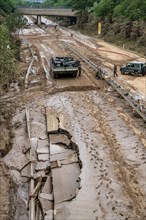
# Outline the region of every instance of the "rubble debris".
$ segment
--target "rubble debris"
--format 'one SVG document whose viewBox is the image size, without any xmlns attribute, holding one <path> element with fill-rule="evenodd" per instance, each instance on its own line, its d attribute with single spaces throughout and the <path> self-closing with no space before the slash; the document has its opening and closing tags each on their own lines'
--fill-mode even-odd
<svg viewBox="0 0 146 220">
<path fill-rule="evenodd" d="M 37 154 L 49 154 L 49 148 L 47 147 L 39 147 L 41 148 L 37 148 Z"/>
<path fill-rule="evenodd" d="M 37 162 L 36 165 L 35 170 L 38 171 L 45 170 L 49 168 L 50 166 L 50 162 L 48 161 L 45 161 L 41 162 Z"/>
<path fill-rule="evenodd" d="M 49 134 L 50 145 L 51 144 L 62 144 L 66 146 L 68 146 L 70 144 L 70 140 L 67 135 L 63 134 L 58 134 L 60 133 L 56 134 Z"/>
<path fill-rule="evenodd" d="M 20 170 L 19 168 L 19 172 L 20 172 L 32 162 L 30 161 L 28 161 Z"/>
<path fill-rule="evenodd" d="M 34 189 L 31 194 L 30 197 L 35 197 L 39 190 L 41 186 L 42 176 L 39 180 L 39 181 Z"/>
<path fill-rule="evenodd" d="M 53 201 L 53 195 L 51 194 L 44 193 L 40 193 L 39 196 L 39 198 L 41 198 L 51 201 Z"/>
<path fill-rule="evenodd" d="M 50 210 L 48 211 L 47 211 L 45 216 L 45 220 L 53 220 L 54 218 L 54 210 Z"/>
<path fill-rule="evenodd" d="M 49 195 L 52 191 L 52 180 L 50 176 L 47 176 L 47 179 L 42 189 L 42 193 L 49 193 Z"/>
<path fill-rule="evenodd" d="M 78 188 L 80 184 L 79 182 L 76 182 L 76 179 L 79 177 L 80 173 L 80 168 L 78 163 L 73 163 L 75 164 L 70 164 L 61 166 L 61 168 L 53 168 L 52 170 L 53 188 L 54 196 L 54 200 L 55 204 L 62 203 L 60 202 L 68 201 L 72 199 L 76 196 L 76 188 Z"/>
<path fill-rule="evenodd" d="M 69 157 L 73 156 L 74 154 L 75 153 L 71 150 L 68 150 L 67 152 L 56 154 L 50 156 L 50 162 L 56 161 L 59 160 L 64 160 L 68 158 Z"/>
<path fill-rule="evenodd" d="M 58 119 L 56 113 L 52 111 L 47 107 L 46 108 L 46 112 L 47 126 L 47 132 L 50 133 L 57 133 L 58 131 Z"/>
<path fill-rule="evenodd" d="M 40 137 L 38 140 L 37 146 L 38 150 L 40 148 L 47 148 L 48 146 L 48 140 L 43 139 L 43 141 Z"/>
<path fill-rule="evenodd" d="M 73 153 L 75 154 L 71 155 L 66 159 L 61 161 L 61 164 L 64 165 L 75 163 L 78 163 L 79 162 L 77 153 Z"/>
<path fill-rule="evenodd" d="M 47 199 L 41 198 L 39 198 L 39 200 L 41 203 L 43 211 L 43 213 L 46 213 L 46 211 L 54 209 L 53 208 L 53 202 Z"/>
<path fill-rule="evenodd" d="M 57 161 L 53 161 L 51 164 L 51 167 L 52 169 L 57 167 L 61 167 L 61 162 L 59 160 L 55 160 Z"/>
<path fill-rule="evenodd" d="M 50 156 L 54 156 L 52 155 L 56 154 L 54 155 L 68 152 L 68 149 L 64 148 L 65 147 L 60 144 L 50 144 Z"/>
<path fill-rule="evenodd" d="M 45 171 L 44 170 L 40 170 L 42 171 L 38 171 L 37 173 L 34 173 L 34 179 L 36 179 L 36 180 L 41 177 L 46 177 Z"/>
<path fill-rule="evenodd" d="M 65 127 L 65 122 L 64 115 L 63 114 L 59 114 L 59 128 L 62 130 L 66 130 L 67 132 L 67 129 Z"/>
<path fill-rule="evenodd" d="M 38 154 L 38 160 L 41 161 L 48 161 L 49 159 L 49 154 Z"/>
<path fill-rule="evenodd" d="M 53 114 L 49 114 L 50 110 L 49 108 L 49 111 L 46 111 L 47 123 L 50 127 L 47 127 L 47 132 L 48 130 L 50 145 L 49 143 L 50 151 L 50 158 L 51 166 L 52 180 L 54 199 L 54 205 L 61 204 L 66 201 L 69 201 L 76 197 L 79 191 L 80 187 L 80 181 L 76 181 L 79 179 L 80 172 L 81 162 L 79 158 L 79 150 L 77 145 L 71 140 L 72 136 L 70 134 L 65 128 L 64 115 L 62 114 L 57 115 L 57 114 L 53 112 Z"/>
</svg>

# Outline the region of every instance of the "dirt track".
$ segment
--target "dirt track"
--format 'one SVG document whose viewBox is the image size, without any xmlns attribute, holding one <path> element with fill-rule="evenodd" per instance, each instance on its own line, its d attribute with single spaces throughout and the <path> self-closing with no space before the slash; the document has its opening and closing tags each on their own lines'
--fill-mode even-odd
<svg viewBox="0 0 146 220">
<path fill-rule="evenodd" d="M 46 123 L 44 115 L 46 106 L 48 106 L 57 114 L 63 115 L 65 128 L 72 136 L 74 141 L 79 148 L 79 156 L 82 163 L 82 168 L 80 177 L 81 181 L 81 187 L 75 199 L 64 204 L 67 210 L 65 214 L 67 220 L 72 219 L 76 217 L 77 207 L 80 207 L 78 214 L 78 220 L 92 219 L 97 220 L 144 220 L 146 217 L 145 208 L 145 200 L 146 190 L 145 185 L 146 151 L 145 153 L 146 142 L 145 138 L 146 132 L 144 123 L 132 110 L 123 99 L 107 85 L 104 81 L 95 79 L 95 72 L 82 62 L 82 67 L 83 71 L 81 77 L 73 78 L 52 80 L 49 74 L 49 61 L 51 56 L 68 55 L 72 56 L 71 52 L 64 47 L 62 42 L 65 41 L 78 50 L 84 55 L 92 60 L 98 65 L 102 65 L 111 76 L 112 74 L 113 63 L 119 65 L 130 60 L 140 60 L 140 56 L 122 50 L 103 42 L 82 35 L 75 32 L 72 39 L 70 32 L 60 28 L 57 32 L 53 27 L 48 28 L 46 32 L 41 29 L 34 29 L 37 27 L 30 27 L 25 34 L 20 36 L 23 41 L 27 41 L 33 45 L 35 53 L 38 58 L 34 65 L 39 68 L 37 74 L 31 74 L 30 81 L 28 89 L 20 94 L 16 92 L 7 96 L 6 106 L 12 107 L 16 109 L 12 120 L 12 130 L 14 134 L 13 142 L 13 146 L 9 153 L 2 159 L 8 167 L 14 182 L 18 187 L 13 198 L 13 202 L 17 207 L 14 212 L 13 219 L 28 219 L 28 215 L 25 204 L 28 198 L 28 179 L 20 176 L 19 170 L 27 161 L 25 156 L 22 151 L 27 144 L 25 129 L 26 123 L 24 118 L 26 106 L 30 108 L 32 144 L 36 145 L 37 140 L 42 136 L 46 139 L 46 133 L 45 131 Z M 117 80 L 127 83 L 127 87 L 144 96 L 145 94 L 144 77 L 135 78 L 127 76 L 119 76 Z M 12 214 L 12 203 L 11 199 L 7 197 L 8 201 L 3 200 L 7 208 L 6 212 L 2 213 L 2 219 L 8 219 Z M 135 82 L 131 87 L 131 81 Z M 109 51 L 113 51 L 112 55 Z M 3 199 L 5 195 L 1 195 Z"/>
</svg>

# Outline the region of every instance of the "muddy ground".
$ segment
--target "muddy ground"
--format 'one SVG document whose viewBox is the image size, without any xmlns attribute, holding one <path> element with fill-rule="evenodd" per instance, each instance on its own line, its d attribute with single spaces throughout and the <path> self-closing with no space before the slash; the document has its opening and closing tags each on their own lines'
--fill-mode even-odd
<svg viewBox="0 0 146 220">
<path fill-rule="evenodd" d="M 29 170 L 28 166 L 23 172 L 23 176 L 20 170 L 29 160 L 22 151 L 27 148 L 28 142 L 26 128 L 25 108 L 29 106 L 31 121 L 31 145 L 35 148 L 40 139 L 47 140 L 45 110 L 46 106 L 58 115 L 62 115 L 64 128 L 72 135 L 73 142 L 79 147 L 79 157 L 82 163 L 80 178 L 80 189 L 75 198 L 70 201 L 66 201 L 63 203 L 65 219 L 77 219 L 82 220 L 86 219 L 111 220 L 144 220 L 146 217 L 145 197 L 146 193 L 145 183 L 146 155 L 145 149 L 146 145 L 146 130 L 145 123 L 117 93 L 102 80 L 95 79 L 95 72 L 88 66 L 82 62 L 82 72 L 81 77 L 52 79 L 49 73 L 49 61 L 52 56 L 75 56 L 68 48 L 64 46 L 64 42 L 68 44 L 79 52 L 93 61 L 105 71 L 108 75 L 112 77 L 113 63 L 120 65 L 132 60 L 144 60 L 144 58 L 93 38 L 92 38 L 58 27 L 56 31 L 54 27 L 49 21 L 45 29 L 39 28 L 32 24 L 25 29 L 19 32 L 19 36 L 22 41 L 21 64 L 21 77 L 22 83 L 21 87 L 14 85 L 11 86 L 9 92 L 1 98 L 2 108 L 1 125 L 1 185 L 1 219 L 28 219 L 28 214 L 27 205 L 29 190 L 28 186 L 29 182 L 27 177 Z M 119 74 L 117 81 L 123 84 L 128 89 L 136 95 L 145 98 L 145 77 L 123 76 Z M 33 52 L 34 58 L 27 88 L 25 85 L 25 78 L 27 70 L 32 58 L 31 57 L 30 46 Z M 61 219 L 58 213 L 53 219 Z M 32 23 L 30 19 L 28 23 Z"/>
</svg>

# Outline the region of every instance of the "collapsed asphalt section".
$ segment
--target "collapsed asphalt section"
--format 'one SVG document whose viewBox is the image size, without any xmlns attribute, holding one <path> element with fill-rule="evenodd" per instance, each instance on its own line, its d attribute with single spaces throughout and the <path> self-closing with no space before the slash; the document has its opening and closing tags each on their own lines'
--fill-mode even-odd
<svg viewBox="0 0 146 220">
<path fill-rule="evenodd" d="M 79 154 L 78 147 L 71 139 L 72 138 L 71 136 L 65 128 L 64 126 L 63 119 L 63 115 L 59 114 L 58 116 L 55 111 L 54 113 L 49 107 L 46 108 L 47 130 L 47 131 L 49 135 L 50 151 L 50 158 L 52 177 L 53 188 L 54 200 L 54 219 L 67 219 L 67 214 L 65 210 L 64 202 L 69 202 L 74 198 L 76 197 L 80 188 L 80 177 L 79 179 L 80 174 L 81 162 L 79 158 Z M 50 219 L 47 216 L 46 217 L 46 219 Z"/>
<path fill-rule="evenodd" d="M 78 146 L 72 142 L 70 134 L 65 129 L 63 125 L 63 119 L 62 115 L 58 115 L 50 109 L 46 108 L 47 133 L 48 135 L 49 142 L 46 146 L 46 141 L 39 139 L 36 149 L 31 148 L 31 126 L 29 113 L 29 109 L 26 109 L 26 116 L 27 132 L 30 146 L 22 152 L 28 157 L 29 157 L 29 161 L 21 168 L 20 173 L 28 165 L 30 164 L 29 199 L 28 203 L 29 215 L 29 219 L 33 220 L 36 219 L 43 219 L 47 220 L 60 219 L 67 219 L 67 214 L 65 210 L 64 202 L 69 202 L 76 197 L 79 191 L 80 187 L 80 170 L 82 165 L 79 156 Z"/>
</svg>

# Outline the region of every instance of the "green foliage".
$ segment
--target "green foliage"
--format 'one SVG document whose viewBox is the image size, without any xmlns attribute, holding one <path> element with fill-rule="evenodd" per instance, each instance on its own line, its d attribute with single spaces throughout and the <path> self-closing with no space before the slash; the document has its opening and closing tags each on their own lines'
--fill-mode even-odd
<svg viewBox="0 0 146 220">
<path fill-rule="evenodd" d="M 18 56 L 18 52 L 15 40 L 12 36 L 11 32 L 15 33 L 16 29 L 21 27 L 24 25 L 24 21 L 22 16 L 14 12 L 14 9 L 13 4 L 15 0 L 0 0 L 0 87 L 7 85 L 13 80 L 15 80 L 18 72 L 17 71 L 17 61 L 16 57 Z"/>
<path fill-rule="evenodd" d="M 127 18 L 131 20 L 139 20 L 141 19 L 146 20 L 146 0 L 47 0 L 45 3 L 45 5 L 53 7 L 54 6 L 71 7 L 76 10 L 83 11 L 87 11 L 95 14 L 97 18 L 100 17 L 104 18 L 107 17 L 111 16 L 116 17 Z"/>
<path fill-rule="evenodd" d="M 107 16 L 108 15 L 113 13 L 114 5 L 114 0 L 102 0 L 96 5 L 95 10 L 96 17 L 101 17 L 103 18 Z"/>
<path fill-rule="evenodd" d="M 146 0 L 46 0 L 43 4 L 39 4 L 39 6 L 52 7 L 70 7 L 74 9 L 74 10 L 83 11 L 87 11 L 95 14 L 97 18 L 100 17 L 104 18 L 107 17 L 111 16 L 116 17 L 127 18 L 131 20 L 139 20 L 141 19 L 146 20 Z M 12 9 L 12 5 L 14 4 L 23 5 L 28 5 L 36 6 L 37 3 L 28 1 L 20 0 L 0 0 L 0 9 L 2 4 L 4 11 L 9 11 Z M 7 3 L 9 2 L 10 4 Z"/>
<path fill-rule="evenodd" d="M 8 13 L 12 12 L 13 8 L 13 4 L 12 4 L 11 0 L 0 0 L 0 9 L 1 9 L 6 13 Z"/>
<path fill-rule="evenodd" d="M 50 7 L 54 7 L 55 1 L 53 0 L 47 0 L 41 5 L 43 6 Z M 57 3 L 57 2 L 56 1 L 56 3 Z"/>
<path fill-rule="evenodd" d="M 9 37 L 9 32 L 6 24 L 2 24 L 1 26 L 0 24 L 0 86 L 2 86 L 15 79 L 17 74 L 16 67 L 15 50 L 13 49 L 11 49 L 11 43 Z"/>
<path fill-rule="evenodd" d="M 95 11 L 97 6 L 100 1 L 100 0 L 96 1 L 95 0 L 92 6 L 89 10 L 89 12 L 94 12 Z"/>
<path fill-rule="evenodd" d="M 84 0 L 80 1 L 76 0 L 72 0 L 72 7 L 77 10 L 83 11 L 84 9 L 84 11 L 89 10 L 89 7 L 90 9 L 93 5 L 95 1 L 96 0 Z"/>
<path fill-rule="evenodd" d="M 22 16 L 23 15 L 19 15 L 21 14 L 14 12 L 16 13 L 10 14 L 8 15 L 6 20 L 9 31 L 10 32 L 14 32 L 19 28 L 20 28 L 25 25 L 26 22 Z"/>
<path fill-rule="evenodd" d="M 72 5 L 72 0 L 58 0 L 58 2 L 53 5 L 55 6 L 59 7 L 57 6 L 67 7 L 71 7 Z"/>
<path fill-rule="evenodd" d="M 115 7 L 113 15 L 116 17 L 122 17 L 122 16 L 126 18 L 128 18 L 132 20 L 146 19 L 146 0 L 132 0 L 134 1 L 128 0 L 123 0 L 125 1 L 121 1 L 121 3 Z"/>
</svg>

